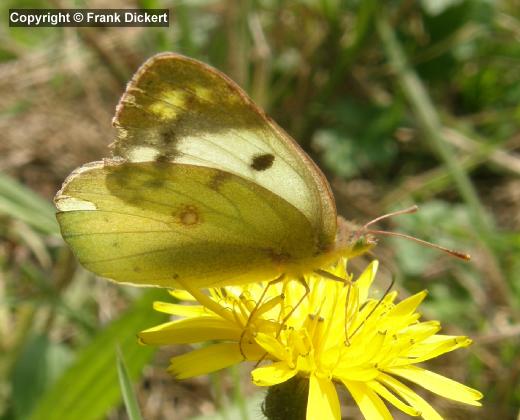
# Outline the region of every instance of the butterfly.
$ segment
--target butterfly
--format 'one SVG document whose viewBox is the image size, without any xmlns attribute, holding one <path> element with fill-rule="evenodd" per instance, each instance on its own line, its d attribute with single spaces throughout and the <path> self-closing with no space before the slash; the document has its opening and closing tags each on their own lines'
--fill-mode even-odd
<svg viewBox="0 0 520 420">
<path fill-rule="evenodd" d="M 276 279 L 282 276 L 299 276 L 330 265 L 342 257 L 351 257 L 368 251 L 376 242 L 368 235 L 360 235 L 355 226 L 337 215 L 334 198 L 329 184 L 318 167 L 296 142 L 257 106 L 236 83 L 217 70 L 199 61 L 173 53 L 162 53 L 151 58 L 142 65 L 129 83 L 117 107 L 113 122 L 118 135 L 112 145 L 112 157 L 80 167 L 67 178 L 54 199 L 62 235 L 84 267 L 101 276 L 118 282 L 169 287 L 216 287 Z"/>
</svg>

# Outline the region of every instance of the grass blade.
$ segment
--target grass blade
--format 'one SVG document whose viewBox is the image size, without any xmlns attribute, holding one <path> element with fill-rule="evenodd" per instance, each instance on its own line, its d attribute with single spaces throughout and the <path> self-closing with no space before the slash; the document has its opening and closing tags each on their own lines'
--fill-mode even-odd
<svg viewBox="0 0 520 420">
<path fill-rule="evenodd" d="M 119 346 L 116 349 L 117 367 L 118 375 L 121 391 L 125 405 L 129 420 L 142 420 L 142 418 L 136 396 L 129 375 L 124 358 L 124 357 Z"/>
<path fill-rule="evenodd" d="M 396 77 L 402 87 L 404 93 L 415 112 L 416 118 L 424 133 L 424 138 L 441 159 L 445 165 L 461 195 L 470 208 L 470 214 L 476 227 L 481 235 L 489 241 L 492 228 L 492 224 L 481 203 L 477 193 L 466 172 L 459 164 L 453 152 L 442 136 L 442 124 L 433 104 L 422 82 L 409 64 L 402 48 L 386 17 L 383 13 L 379 13 L 376 20 L 378 32 L 391 64 L 395 71 Z"/>
<path fill-rule="evenodd" d="M 164 321 L 164 315 L 152 310 L 152 302 L 162 297 L 166 292 L 162 289 L 152 289 L 145 292 L 124 314 L 95 336 L 89 345 L 78 352 L 75 362 L 71 366 L 43 396 L 32 415 L 31 420 L 53 420 L 70 419 L 97 420 L 103 417 L 107 411 L 117 406 L 121 400 L 121 395 L 118 384 L 118 377 L 113 349 L 118 345 L 125 355 L 130 378 L 136 378 L 143 367 L 155 352 L 155 348 L 139 345 L 135 334 L 140 330 Z"/>
<path fill-rule="evenodd" d="M 25 186 L 7 175 L 0 173 L 0 212 L 8 215 L 13 218 L 21 220 L 27 224 L 40 231 L 47 234 L 59 234 L 58 224 L 56 220 L 54 207 L 48 202 Z"/>
</svg>

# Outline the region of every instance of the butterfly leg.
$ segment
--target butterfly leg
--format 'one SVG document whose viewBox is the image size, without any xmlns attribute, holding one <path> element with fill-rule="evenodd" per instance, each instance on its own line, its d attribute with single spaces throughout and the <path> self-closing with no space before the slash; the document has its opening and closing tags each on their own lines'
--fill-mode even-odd
<svg viewBox="0 0 520 420">
<path fill-rule="evenodd" d="M 303 296 L 299 299 L 295 306 L 289 311 L 289 313 L 284 316 L 281 322 L 278 330 L 276 336 L 278 338 L 286 323 L 301 304 L 304 300 L 310 293 L 310 289 L 304 277 L 300 277 L 296 279 L 305 289 Z M 255 368 L 259 366 L 262 361 L 264 360 L 267 355 L 267 351 L 258 361 L 255 365 Z"/>
<path fill-rule="evenodd" d="M 335 275 L 327 271 L 320 269 L 318 269 L 314 271 L 315 273 L 331 280 L 339 282 L 345 284 L 343 285 L 352 284 L 352 281 Z"/>
<path fill-rule="evenodd" d="M 252 320 L 256 314 L 260 306 L 266 295 L 269 288 L 281 282 L 285 279 L 285 274 L 281 274 L 280 276 L 268 282 L 262 292 L 259 299 L 256 302 L 254 307 L 250 313 L 245 325 L 244 326 L 240 336 L 239 343 L 239 350 L 245 361 L 246 357 L 243 348 L 243 342 L 245 338 L 245 335 L 248 330 Z"/>
<path fill-rule="evenodd" d="M 349 342 L 350 335 L 348 330 L 349 322 L 348 318 L 349 306 L 352 284 L 354 283 L 350 279 L 346 279 L 335 275 L 327 271 L 320 269 L 314 271 L 324 277 L 334 281 L 337 281 L 344 284 L 344 286 L 348 287 L 346 299 L 345 304 L 345 324 L 344 328 L 345 338 L 345 344 L 350 347 L 350 340 Z"/>
<path fill-rule="evenodd" d="M 296 280 L 305 288 L 305 291 L 301 298 L 300 298 L 296 304 L 289 312 L 289 313 L 284 316 L 278 330 L 276 337 L 280 337 L 279 336 L 284 327 L 286 323 L 301 304 L 306 297 L 310 294 L 310 289 L 304 277 L 300 277 Z"/>
<path fill-rule="evenodd" d="M 388 294 L 393 287 L 395 283 L 395 277 L 396 276 L 392 275 L 391 281 L 381 298 L 367 316 L 364 321 L 360 323 L 355 330 L 351 333 L 349 333 L 348 328 L 348 315 L 351 287 L 353 283 L 351 280 L 344 279 L 326 271 L 320 269 L 315 271 L 317 273 L 323 276 L 332 280 L 342 282 L 349 287 L 347 294 L 345 306 L 345 343 L 348 347 L 350 344 L 350 340 L 365 323 L 368 319 L 375 311 L 381 304 L 384 299 Z"/>
</svg>

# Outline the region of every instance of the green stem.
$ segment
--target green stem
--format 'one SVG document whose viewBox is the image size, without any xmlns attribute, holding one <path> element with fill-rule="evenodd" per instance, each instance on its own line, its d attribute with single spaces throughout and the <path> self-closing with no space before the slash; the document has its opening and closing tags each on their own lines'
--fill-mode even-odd
<svg viewBox="0 0 520 420">
<path fill-rule="evenodd" d="M 450 174 L 446 172 L 444 166 L 440 166 L 416 176 L 410 178 L 401 183 L 402 184 L 384 196 L 381 201 L 381 208 L 389 208 L 393 203 L 401 201 L 411 196 L 419 197 L 424 200 L 445 190 L 452 186 L 452 178 Z M 506 155 L 507 151 L 503 149 L 503 145 L 487 145 L 480 140 L 473 142 L 477 145 L 473 151 L 468 151 L 467 155 L 457 157 L 457 163 L 466 173 L 470 173 L 482 165 L 488 162 L 498 167 L 504 172 L 509 172 L 514 175 L 518 175 L 517 167 L 507 166 L 507 162 L 501 163 L 494 156 L 499 154 Z M 476 134 L 472 133 L 472 138 L 479 138 Z"/>
<path fill-rule="evenodd" d="M 491 236 L 492 224 L 480 202 L 476 191 L 467 174 L 460 165 L 452 149 L 444 140 L 441 133 L 442 127 L 439 117 L 424 86 L 415 72 L 409 65 L 403 50 L 396 37 L 394 32 L 381 12 L 376 19 L 377 29 L 388 57 L 406 97 L 415 113 L 418 123 L 424 134 L 424 138 L 440 158 L 446 167 L 463 199 L 469 207 L 471 220 L 476 228 L 478 234 L 486 240 Z"/>
<path fill-rule="evenodd" d="M 225 399 L 225 393 L 223 385 L 223 371 L 214 372 L 209 375 L 210 380 L 214 394 L 214 399 L 215 405 L 219 413 L 224 420 L 229 420 L 229 415 L 228 410 Z"/>
<path fill-rule="evenodd" d="M 235 365 L 230 368 L 230 372 L 232 377 L 233 385 L 233 393 L 234 403 L 238 407 L 240 414 L 240 418 L 243 420 L 249 420 L 248 409 L 247 411 L 246 401 L 244 397 L 244 393 L 242 391 L 241 380 L 242 378 L 240 374 L 239 366 Z"/>
<path fill-rule="evenodd" d="M 481 204 L 478 195 L 465 170 L 459 163 L 453 150 L 445 141 L 442 134 L 442 123 L 424 86 L 414 70 L 408 63 L 404 52 L 392 28 L 386 19 L 384 13 L 380 12 L 376 18 L 377 29 L 387 55 L 405 95 L 411 106 L 419 126 L 424 134 L 424 139 L 442 161 L 460 194 L 468 207 L 470 219 L 476 231 L 476 238 L 480 239 L 484 249 L 489 256 L 490 272 L 495 273 L 488 280 L 491 287 L 496 291 L 500 304 L 504 304 L 511 308 L 516 306 L 512 298 L 500 266 L 498 250 L 492 247 L 497 242 L 493 240 L 493 220 L 489 218 Z M 520 316 L 516 311 L 515 317 Z"/>
</svg>

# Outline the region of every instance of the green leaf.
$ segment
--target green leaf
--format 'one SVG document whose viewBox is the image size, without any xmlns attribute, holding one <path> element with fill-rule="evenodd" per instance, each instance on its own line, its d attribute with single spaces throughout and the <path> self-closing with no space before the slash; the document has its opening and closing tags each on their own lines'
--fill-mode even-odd
<svg viewBox="0 0 520 420">
<path fill-rule="evenodd" d="M 377 168 L 377 172 L 381 172 L 384 168 L 391 165 L 397 153 L 397 148 L 393 137 L 395 131 L 402 122 L 402 108 L 399 102 L 395 102 L 391 107 L 380 107 L 364 105 L 350 99 L 345 99 L 329 107 L 324 113 L 331 122 L 331 128 L 317 130 L 312 138 L 313 146 L 322 153 L 324 164 L 336 174 L 346 178 L 356 176 L 369 169 Z"/>
<path fill-rule="evenodd" d="M 156 348 L 139 345 L 135 334 L 141 330 L 164 321 L 165 315 L 153 311 L 152 306 L 153 301 L 161 298 L 165 293 L 164 289 L 152 289 L 146 291 L 121 317 L 110 324 L 95 337 L 90 344 L 78 353 L 76 360 L 72 365 L 44 395 L 30 418 L 36 420 L 72 419 L 95 420 L 103 417 L 105 413 L 119 404 L 121 400 L 121 394 L 119 389 L 115 355 L 113 350 L 118 344 L 125 355 L 130 378 L 135 379 L 154 353 Z"/>
<path fill-rule="evenodd" d="M 51 204 L 22 184 L 10 177 L 4 174 L 0 174 L 0 214 L 6 214 L 13 218 L 20 220 L 40 231 L 47 234 L 58 234 L 59 230 L 57 222 L 55 218 L 55 209 Z"/>
<path fill-rule="evenodd" d="M 71 358 L 71 354 L 68 348 L 61 344 L 51 342 L 46 335 L 36 335 L 28 338 L 14 366 L 12 374 L 12 402 L 14 411 L 16 418 L 23 419 L 28 416 L 47 386 L 52 383 L 61 371 L 67 367 Z"/>
<path fill-rule="evenodd" d="M 142 418 L 136 396 L 129 375 L 124 358 L 120 348 L 118 346 L 116 350 L 117 358 L 117 368 L 120 385 L 122 394 L 129 420 L 142 420 Z"/>
</svg>

